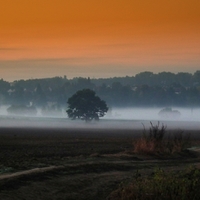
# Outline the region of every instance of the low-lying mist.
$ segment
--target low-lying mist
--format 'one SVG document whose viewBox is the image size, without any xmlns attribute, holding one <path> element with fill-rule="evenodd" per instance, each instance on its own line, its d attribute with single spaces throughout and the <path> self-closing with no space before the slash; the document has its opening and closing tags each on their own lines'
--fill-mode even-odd
<svg viewBox="0 0 200 200">
<path fill-rule="evenodd" d="M 7 113 L 7 107 L 2 106 L 0 109 L 0 127 L 8 127 L 13 128 L 17 127 L 38 128 L 74 128 L 86 129 L 90 128 L 95 129 L 138 129 L 149 128 L 150 124 L 150 120 L 154 124 L 160 123 L 166 125 L 168 129 L 179 129 L 186 130 L 195 129 L 200 130 L 200 108 L 182 108 L 174 107 L 166 110 L 162 108 L 114 108 L 110 109 L 108 113 L 102 118 L 98 122 L 94 121 L 87 123 L 85 121 L 77 120 L 72 120 L 68 118 L 67 114 L 64 108 L 60 114 L 61 115 L 54 115 L 52 114 L 43 116 L 41 113 L 39 108 L 36 116 L 32 116 L 26 113 L 26 115 L 12 115 Z"/>
<path fill-rule="evenodd" d="M 166 108 L 114 108 L 107 113 L 105 117 L 107 119 L 112 119 L 131 120 L 156 120 L 160 121 L 161 120 L 180 121 L 200 121 L 200 108 L 192 108 L 194 109 L 188 108 L 173 107 L 171 108 L 167 108 L 171 111 L 166 112 L 165 110 Z M 175 112 L 177 111 L 179 112 L 179 116 L 174 115 L 174 110 Z M 162 111 L 163 109 L 165 113 L 162 115 L 160 115 L 160 111 Z"/>
</svg>

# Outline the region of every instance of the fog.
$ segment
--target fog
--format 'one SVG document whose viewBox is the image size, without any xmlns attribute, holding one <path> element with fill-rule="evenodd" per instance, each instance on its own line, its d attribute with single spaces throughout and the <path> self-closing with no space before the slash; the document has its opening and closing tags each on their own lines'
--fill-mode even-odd
<svg viewBox="0 0 200 200">
<path fill-rule="evenodd" d="M 37 115 L 33 116 L 27 114 L 25 115 L 12 115 L 7 113 L 7 107 L 3 105 L 0 109 L 0 127 L 7 127 L 11 128 L 19 127 L 32 128 L 36 127 L 47 128 L 75 128 L 86 129 L 90 128 L 93 129 L 141 129 L 150 127 L 150 121 L 154 124 L 160 123 L 166 125 L 168 129 L 196 130 L 200 130 L 200 108 L 196 108 L 192 109 L 188 108 L 181 108 L 175 107 L 171 109 L 179 111 L 180 115 L 179 117 L 167 116 L 162 117 L 158 114 L 162 108 L 114 108 L 111 110 L 102 118 L 97 122 L 94 121 L 87 123 L 85 121 L 77 120 L 72 120 L 68 118 L 64 108 L 60 115 L 47 115 L 43 116 L 38 108 Z"/>
<path fill-rule="evenodd" d="M 168 129 L 172 129 L 191 130 L 200 130 L 200 108 L 190 108 L 172 107 L 172 111 L 178 111 L 181 115 L 177 117 L 178 116 L 170 115 L 160 116 L 159 113 L 163 108 L 164 107 L 160 108 L 113 108 L 109 113 L 108 111 L 107 115 L 103 118 L 106 119 L 118 120 L 119 126 L 119 128 L 121 124 L 123 128 L 123 122 L 126 121 L 131 121 L 132 123 L 132 127 L 137 129 L 141 129 L 150 127 L 150 122 L 151 122 L 155 125 L 159 123 L 162 124 L 166 125 Z"/>
<path fill-rule="evenodd" d="M 167 117 L 161 117 L 160 118 L 159 113 L 163 108 L 164 107 L 160 108 L 115 108 L 113 109 L 109 112 L 107 114 L 104 118 L 108 119 L 112 119 L 131 120 L 156 120 L 160 121 L 161 120 L 180 121 L 200 121 L 200 108 L 192 108 L 194 109 L 188 108 L 172 107 L 172 110 L 175 111 L 175 110 L 180 112 L 180 117 L 177 118 L 169 116 Z"/>
</svg>

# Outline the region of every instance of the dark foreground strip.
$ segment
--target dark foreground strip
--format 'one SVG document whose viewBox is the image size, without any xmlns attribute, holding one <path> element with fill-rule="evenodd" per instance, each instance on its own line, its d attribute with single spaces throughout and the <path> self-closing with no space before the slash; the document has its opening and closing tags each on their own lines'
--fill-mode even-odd
<svg viewBox="0 0 200 200">
<path fill-rule="evenodd" d="M 16 189 L 23 185 L 27 185 L 27 184 L 35 181 L 35 182 L 39 181 L 40 182 L 50 179 L 57 176 L 64 176 L 76 174 L 97 173 L 102 173 L 112 171 L 127 171 L 134 170 L 136 166 L 127 166 L 123 164 L 109 163 L 95 163 L 91 164 L 87 164 L 63 166 L 53 166 L 42 168 L 37 168 L 20 172 L 0 176 L 0 191 L 5 190 L 11 190 Z"/>
</svg>

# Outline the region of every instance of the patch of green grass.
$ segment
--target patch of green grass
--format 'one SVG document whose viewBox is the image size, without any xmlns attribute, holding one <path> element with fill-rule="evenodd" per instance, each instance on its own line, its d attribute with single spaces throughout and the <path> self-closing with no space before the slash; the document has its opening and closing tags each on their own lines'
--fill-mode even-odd
<svg viewBox="0 0 200 200">
<path fill-rule="evenodd" d="M 168 173 L 160 169 L 155 170 L 155 172 L 151 175 L 147 177 L 141 177 L 137 171 L 135 178 L 132 182 L 127 185 L 124 185 L 110 194 L 110 196 L 106 199 L 113 200 L 135 200 L 133 199 L 142 200 L 172 200 L 170 199 L 177 200 L 195 200 L 200 199 L 200 195 L 199 191 L 200 185 L 200 170 L 193 167 L 180 172 L 172 172 Z"/>
</svg>

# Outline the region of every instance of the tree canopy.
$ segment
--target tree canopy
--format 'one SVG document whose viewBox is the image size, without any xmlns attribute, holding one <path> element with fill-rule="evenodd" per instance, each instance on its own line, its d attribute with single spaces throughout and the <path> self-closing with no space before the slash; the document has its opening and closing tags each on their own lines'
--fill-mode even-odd
<svg viewBox="0 0 200 200">
<path fill-rule="evenodd" d="M 98 96 L 100 96 L 106 103 L 110 107 L 147 107 L 187 107 L 191 108 L 200 106 L 200 70 L 193 74 L 182 72 L 175 74 L 168 72 L 161 72 L 156 74 L 152 72 L 142 72 L 134 76 L 106 78 L 86 78 L 78 77 L 68 80 L 66 76 L 40 79 L 18 80 L 10 83 L 1 79 L 0 82 L 0 106 L 21 105 L 28 106 L 32 105 L 41 109 L 46 108 L 50 105 L 57 105 L 63 110 L 66 106 L 66 100 L 70 98 L 75 92 L 86 88 L 94 90 Z"/>
<path fill-rule="evenodd" d="M 68 99 L 67 104 L 68 102 L 68 107 L 67 111 L 66 111 L 69 117 L 69 118 L 74 119 L 78 118 L 86 121 L 97 120 L 99 120 L 99 117 L 103 117 L 106 113 L 108 110 L 108 108 L 105 101 L 101 100 L 100 97 L 96 96 L 96 93 L 92 90 L 88 89 L 84 89 L 78 91 Z"/>
</svg>

